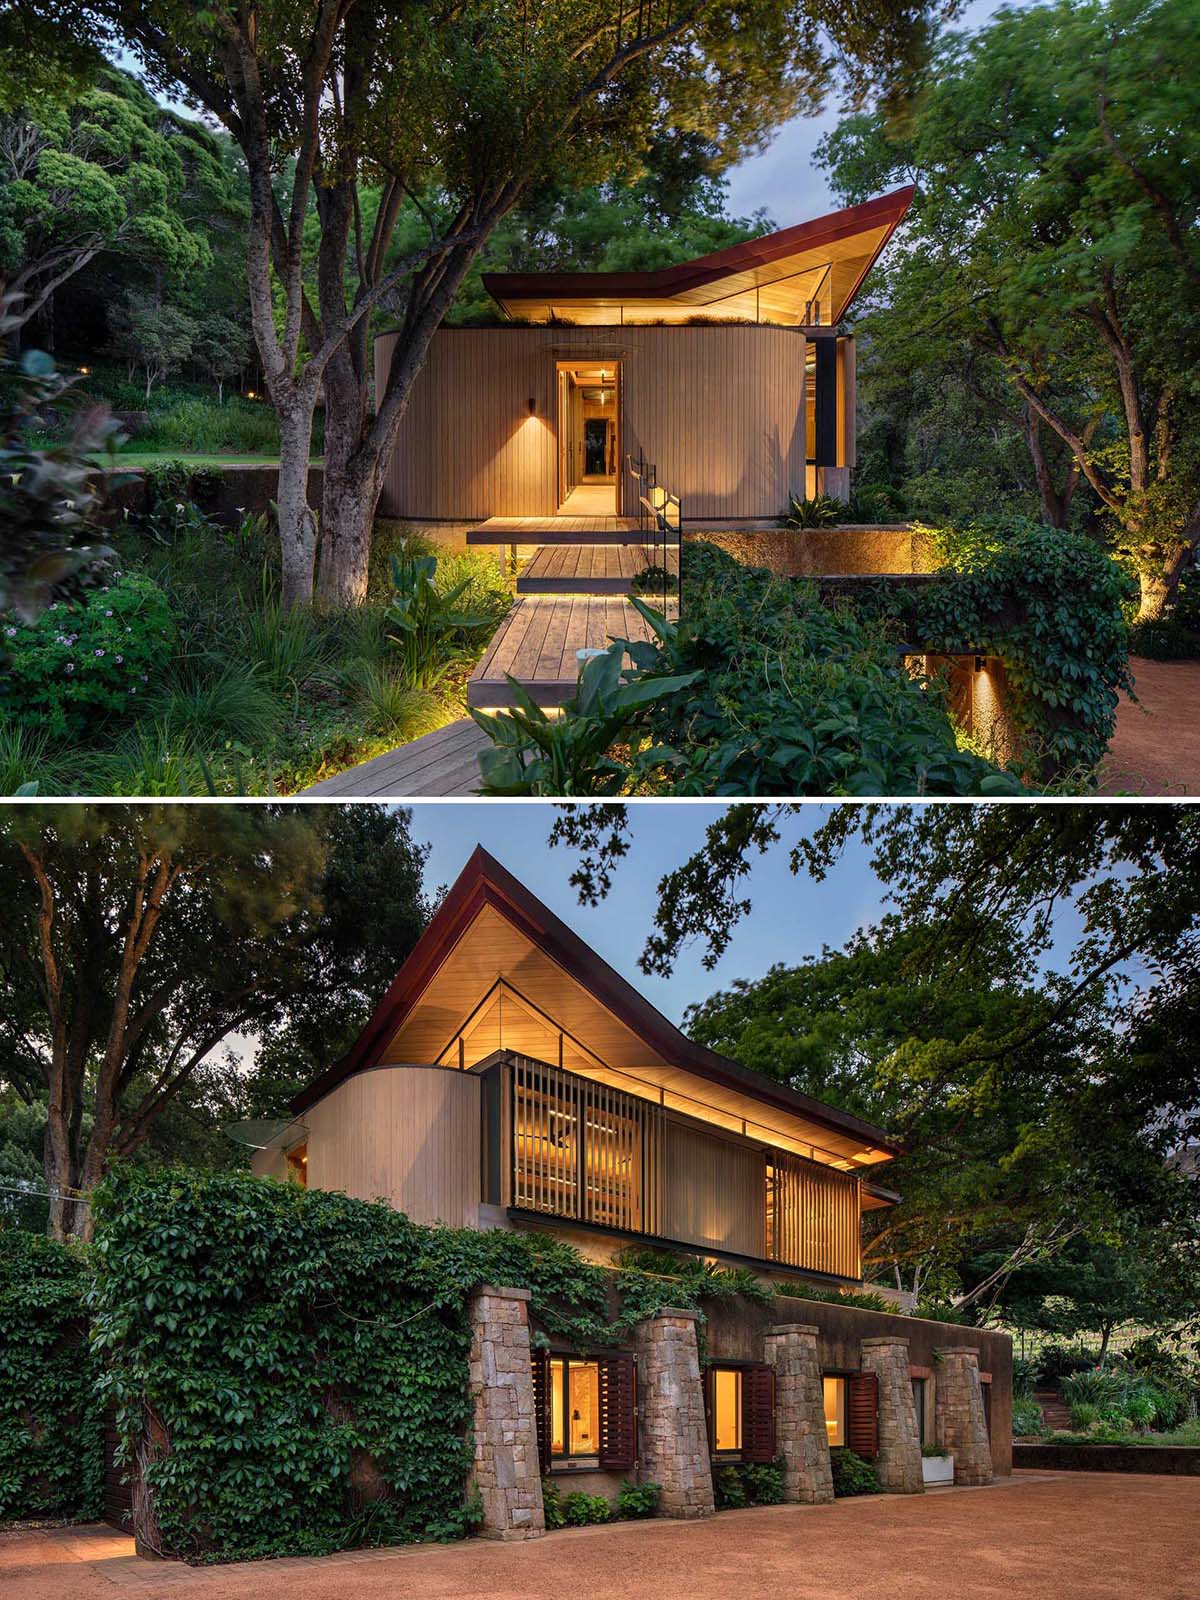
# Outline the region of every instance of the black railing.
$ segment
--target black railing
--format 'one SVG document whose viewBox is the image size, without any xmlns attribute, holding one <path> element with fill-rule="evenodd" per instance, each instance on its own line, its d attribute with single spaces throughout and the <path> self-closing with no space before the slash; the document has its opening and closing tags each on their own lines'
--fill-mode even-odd
<svg viewBox="0 0 1200 1600">
<path fill-rule="evenodd" d="M 637 482 L 639 528 L 649 560 L 637 588 L 639 595 L 667 615 L 680 615 L 682 597 L 682 515 L 680 498 L 658 484 L 656 464 L 646 461 L 643 456 L 626 455 L 627 471 Z"/>
</svg>

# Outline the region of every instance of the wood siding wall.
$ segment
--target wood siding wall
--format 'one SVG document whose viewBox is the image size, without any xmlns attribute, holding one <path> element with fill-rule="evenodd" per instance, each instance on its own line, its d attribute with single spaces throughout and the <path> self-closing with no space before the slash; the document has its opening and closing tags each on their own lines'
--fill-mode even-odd
<svg viewBox="0 0 1200 1600">
<path fill-rule="evenodd" d="M 417 1222 L 469 1227 L 478 1223 L 481 1186 L 480 1137 L 480 1078 L 457 1070 L 422 1066 L 398 1066 L 363 1072 L 345 1081 L 306 1113 L 309 1187 L 342 1191 L 363 1201 L 383 1198 Z M 251 1167 L 260 1176 L 280 1176 L 271 1152 L 257 1153 Z"/>
<path fill-rule="evenodd" d="M 689 1124 L 669 1119 L 664 1126 L 663 1235 L 668 1238 L 759 1258 L 765 1255 L 764 1224 L 765 1164 L 762 1150 L 713 1136 Z"/>
<path fill-rule="evenodd" d="M 621 455 L 642 453 L 657 465 L 659 482 L 682 497 L 684 519 L 756 519 L 778 516 L 790 490 L 804 484 L 804 338 L 795 331 L 774 327 L 734 326 L 664 327 L 442 329 L 435 337 L 412 394 L 385 485 L 381 508 L 387 516 L 441 519 L 550 515 L 558 509 L 557 360 L 594 359 L 621 363 L 622 399 Z M 384 384 L 395 336 L 384 334 L 375 345 L 377 388 Z M 622 469 L 623 514 L 635 514 L 636 485 Z"/>
</svg>

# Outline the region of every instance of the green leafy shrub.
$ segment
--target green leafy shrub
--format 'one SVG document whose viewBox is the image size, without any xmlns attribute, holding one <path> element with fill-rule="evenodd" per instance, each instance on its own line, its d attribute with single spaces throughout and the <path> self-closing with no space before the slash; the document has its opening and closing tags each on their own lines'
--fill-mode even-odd
<svg viewBox="0 0 1200 1600">
<path fill-rule="evenodd" d="M 1018 1397 L 1014 1395 L 1012 1411 L 1012 1429 L 1014 1436 L 1034 1436 L 1046 1431 L 1040 1407 L 1031 1396 Z"/>
<path fill-rule="evenodd" d="M 579 1491 L 566 1494 L 562 1503 L 564 1521 L 567 1526 L 583 1526 L 607 1522 L 612 1519 L 612 1507 L 604 1495 L 590 1495 Z"/>
<path fill-rule="evenodd" d="M 616 1517 L 625 1520 L 637 1520 L 653 1516 L 658 1508 L 661 1496 L 661 1485 L 654 1483 L 637 1484 L 623 1479 L 615 1503 Z"/>
<path fill-rule="evenodd" d="M 1014 1355 L 1012 1365 L 1014 1396 L 1030 1396 L 1038 1384 L 1038 1365 L 1035 1360 Z"/>
<path fill-rule="evenodd" d="M 889 627 L 823 604 L 815 588 L 741 564 L 708 542 L 688 543 L 683 563 L 684 619 L 673 624 L 632 596 L 632 603 L 653 628 L 656 642 L 621 642 L 586 663 L 577 693 L 558 718 L 548 719 L 516 688 L 517 710 L 479 719 L 496 748 L 483 754 L 484 793 L 562 795 L 662 792 L 690 795 L 1010 794 L 1023 792 L 1019 781 L 959 746 L 939 695 L 924 691 L 902 667 Z M 621 682 L 621 650 L 635 663 Z"/>
<path fill-rule="evenodd" d="M 1089 1371 L 1097 1365 L 1095 1352 L 1082 1345 L 1048 1344 L 1042 1348 L 1036 1359 L 1036 1367 L 1040 1379 L 1047 1384 L 1053 1384 L 1073 1373 Z"/>
<path fill-rule="evenodd" d="M 103 1484 L 102 1412 L 96 1388 L 98 1361 L 89 1346 L 85 1300 L 89 1280 L 86 1261 L 80 1252 L 19 1229 L 0 1231 L 0 1519 L 60 1516 L 93 1520 L 100 1516 Z"/>
<path fill-rule="evenodd" d="M 1081 1401 L 1071 1405 L 1070 1409 L 1073 1426 L 1078 1430 L 1085 1431 L 1101 1420 L 1101 1407 L 1089 1402 Z"/>
<path fill-rule="evenodd" d="M 846 1447 L 833 1447 L 830 1454 L 835 1498 L 876 1494 L 883 1491 L 875 1467 Z"/>
<path fill-rule="evenodd" d="M 1168 661 L 1200 658 L 1200 635 L 1171 618 L 1134 622 L 1129 629 L 1129 649 L 1131 654 L 1153 660 Z"/>
<path fill-rule="evenodd" d="M 805 1284 L 802 1292 L 797 1294 L 798 1298 L 823 1303 L 848 1306 L 869 1311 L 884 1312 L 894 1315 L 898 1314 L 897 1304 L 883 1295 L 869 1290 L 855 1291 L 822 1290 Z"/>
<path fill-rule="evenodd" d="M 126 717 L 158 689 L 161 675 L 171 657 L 176 631 L 167 598 L 156 584 L 139 574 L 113 574 L 110 582 L 73 600 L 54 602 L 32 623 L 11 615 L 0 620 L 8 652 L 5 708 L 18 720 L 46 727 L 56 736 L 76 735 L 98 717 Z"/>
<path fill-rule="evenodd" d="M 558 1530 L 565 1526 L 565 1516 L 561 1494 L 558 1485 L 552 1478 L 543 1477 L 541 1481 L 545 1526 L 548 1531 Z"/>
<path fill-rule="evenodd" d="M 949 1453 L 944 1447 L 934 1444 L 927 1444 L 921 1447 L 921 1454 L 923 1458 L 932 1459 L 945 1459 Z"/>
<path fill-rule="evenodd" d="M 779 1504 L 784 1500 L 784 1463 L 782 1458 L 770 1463 L 728 1463 L 717 1468 L 713 1475 L 714 1499 L 717 1509 L 735 1509 L 747 1506 Z"/>
<path fill-rule="evenodd" d="M 931 539 L 942 563 L 932 583 L 905 592 L 892 602 L 910 635 L 934 652 L 955 655 L 978 653 L 1000 656 L 1006 665 L 1007 709 L 1028 762 L 1046 778 L 1078 767 L 1091 769 L 1099 762 L 1113 733 L 1119 691 L 1133 689 L 1128 667 L 1128 636 L 1122 607 L 1132 582 L 1119 564 L 1097 545 L 1082 536 L 1017 517 L 976 522 L 960 528 L 919 529 Z"/>
<path fill-rule="evenodd" d="M 733 1463 L 718 1468 L 713 1476 L 714 1501 L 717 1509 L 739 1509 L 747 1504 L 747 1489 L 738 1466 Z"/>
<path fill-rule="evenodd" d="M 492 612 L 466 610 L 466 597 L 475 580 L 471 571 L 457 578 L 449 587 L 443 588 L 435 581 L 439 570 L 438 558 L 418 552 L 403 544 L 391 558 L 392 596 L 387 612 L 388 636 L 395 647 L 396 668 L 412 687 L 431 689 L 442 680 L 472 635 L 493 623 Z"/>
</svg>

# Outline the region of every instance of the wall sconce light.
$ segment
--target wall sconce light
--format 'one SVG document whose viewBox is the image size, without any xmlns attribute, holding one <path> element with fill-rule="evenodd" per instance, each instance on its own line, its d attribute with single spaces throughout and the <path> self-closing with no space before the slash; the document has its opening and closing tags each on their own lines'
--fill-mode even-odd
<svg viewBox="0 0 1200 1600">
<path fill-rule="evenodd" d="M 528 411 L 530 416 L 536 415 L 536 400 L 533 396 L 528 399 Z"/>
<path fill-rule="evenodd" d="M 976 673 L 982 673 L 985 669 L 985 657 L 981 654 L 976 654 L 974 658 L 974 669 Z"/>
</svg>

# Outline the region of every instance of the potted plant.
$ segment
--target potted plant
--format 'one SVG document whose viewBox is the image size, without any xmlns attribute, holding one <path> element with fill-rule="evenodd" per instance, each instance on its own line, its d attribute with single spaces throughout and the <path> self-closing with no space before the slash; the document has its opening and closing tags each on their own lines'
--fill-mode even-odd
<svg viewBox="0 0 1200 1600">
<path fill-rule="evenodd" d="M 922 1449 L 922 1470 L 923 1480 L 926 1486 L 950 1485 L 954 1480 L 954 1456 L 939 1445 L 924 1445 Z"/>
</svg>

